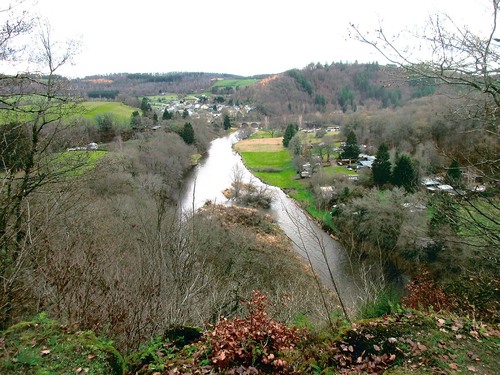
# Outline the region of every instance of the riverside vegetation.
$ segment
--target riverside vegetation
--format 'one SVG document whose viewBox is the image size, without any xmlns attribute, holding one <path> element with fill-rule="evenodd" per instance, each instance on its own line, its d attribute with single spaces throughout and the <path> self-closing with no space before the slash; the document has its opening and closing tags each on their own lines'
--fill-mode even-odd
<svg viewBox="0 0 500 375">
<path fill-rule="evenodd" d="M 453 33 L 440 22 L 430 40 L 447 39 L 456 43 L 439 43 L 445 56 L 458 50 L 480 64 L 480 75 L 474 65 L 459 65 L 453 58 L 446 70 L 393 57 L 394 66 L 337 63 L 312 65 L 271 76 L 244 78 L 199 73 L 119 74 L 70 81 L 56 73 L 74 55 L 72 42 L 63 49 L 54 48 L 48 27 L 38 33 L 28 13 L 2 8 L 5 28 L 0 29 L 0 59 L 23 58 L 15 42 L 20 35 L 38 35 L 38 45 L 29 46 L 44 74 L 0 74 L 0 372 L 16 374 L 76 373 L 109 374 L 273 373 L 322 374 L 355 372 L 386 373 L 496 373 L 499 365 L 498 184 L 498 78 L 493 72 L 499 57 L 491 36 L 487 39 L 467 33 Z M 345 316 L 336 293 L 319 285 L 311 271 L 298 259 L 285 235 L 266 213 L 253 208 L 207 204 L 197 212 L 180 212 L 178 200 L 184 176 L 206 150 L 211 139 L 239 126 L 246 135 L 252 123 L 263 130 L 235 146 L 252 172 L 261 179 L 286 191 L 344 246 L 352 268 L 359 274 L 360 310 Z M 418 182 L 426 175 L 450 184 L 454 194 L 428 193 Z M 372 170 L 354 171 L 360 150 L 378 158 Z M 99 150 L 66 151 L 98 141 Z M 380 49 L 382 45 L 366 39 L 360 29 L 352 28 L 359 39 Z M 309 162 L 311 178 L 298 177 Z M 107 109 L 97 109 L 95 99 L 106 100 Z M 496 20 L 498 1 L 493 1 L 492 20 Z M 211 78 L 232 78 L 214 85 Z"/>
</svg>

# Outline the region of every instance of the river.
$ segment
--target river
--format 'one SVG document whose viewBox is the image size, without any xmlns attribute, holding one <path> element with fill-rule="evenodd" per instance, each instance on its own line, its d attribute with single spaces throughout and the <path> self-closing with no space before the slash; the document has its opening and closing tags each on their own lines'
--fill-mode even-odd
<svg viewBox="0 0 500 375">
<path fill-rule="evenodd" d="M 194 169 L 187 178 L 181 196 L 181 207 L 184 212 L 190 212 L 199 208 L 208 200 L 218 204 L 230 205 L 231 201 L 226 199 L 222 193 L 223 190 L 230 187 L 236 170 L 243 174 L 245 182 L 253 181 L 256 185 L 267 187 L 272 193 L 274 198 L 271 207 L 268 211 L 292 241 L 295 249 L 303 258 L 305 262 L 310 264 L 326 286 L 333 288 L 335 283 L 342 299 L 347 307 L 351 309 L 358 305 L 360 293 L 341 245 L 320 228 L 300 207 L 279 188 L 265 185 L 251 174 L 244 165 L 239 154 L 233 150 L 232 146 L 239 140 L 236 133 L 211 141 L 207 156 Z"/>
</svg>

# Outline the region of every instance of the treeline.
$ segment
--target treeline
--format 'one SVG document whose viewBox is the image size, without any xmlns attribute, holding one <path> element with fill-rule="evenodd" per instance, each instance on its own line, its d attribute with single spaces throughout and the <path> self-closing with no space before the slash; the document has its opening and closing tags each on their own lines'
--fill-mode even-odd
<svg viewBox="0 0 500 375">
<path fill-rule="evenodd" d="M 95 90 L 87 92 L 87 96 L 92 99 L 92 98 L 105 99 L 114 99 L 118 96 L 119 92 L 118 90 Z"/>
<path fill-rule="evenodd" d="M 72 84 L 75 90 L 85 96 L 88 92 L 111 91 L 119 91 L 120 94 L 134 96 L 145 96 L 156 95 L 160 93 L 171 92 L 182 94 L 187 94 L 207 90 L 212 86 L 214 79 L 223 78 L 241 78 L 233 75 L 218 73 L 186 72 L 172 72 L 168 73 L 119 73 L 104 75 L 89 76 L 82 79 L 72 80 Z"/>
<path fill-rule="evenodd" d="M 433 80 L 414 77 L 408 78 L 402 78 L 399 69 L 393 66 L 382 66 L 377 63 L 361 64 L 339 63 L 328 64 L 311 64 L 302 69 L 294 69 L 287 71 L 265 85 L 257 85 L 249 87 L 234 95 L 241 100 L 246 97 L 254 98 L 261 111 L 267 115 L 298 114 L 306 115 L 318 112 L 327 113 L 338 111 L 345 113 L 351 113 L 360 110 L 371 110 L 400 107 L 406 104 L 410 99 L 435 94 L 436 86 Z"/>
<path fill-rule="evenodd" d="M 205 74 L 200 72 L 171 72 L 167 73 L 127 73 L 126 77 L 131 80 L 140 80 L 148 82 L 173 82 L 182 80 L 188 78 L 198 78 Z"/>
</svg>

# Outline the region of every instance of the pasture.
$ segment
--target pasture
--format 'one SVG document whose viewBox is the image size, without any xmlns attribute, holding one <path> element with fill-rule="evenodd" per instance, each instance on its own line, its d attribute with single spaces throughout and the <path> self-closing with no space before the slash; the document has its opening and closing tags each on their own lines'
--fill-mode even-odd
<svg viewBox="0 0 500 375">
<path fill-rule="evenodd" d="M 92 101 L 90 102 L 83 102 L 82 104 L 85 109 L 83 116 L 84 118 L 94 119 L 95 116 L 104 114 L 105 113 L 110 113 L 118 119 L 128 123 L 130 119 L 133 112 L 138 109 L 131 107 L 119 102 L 106 102 Z"/>
<path fill-rule="evenodd" d="M 241 87 L 249 86 L 257 82 L 259 80 L 255 79 L 251 79 L 247 78 L 245 79 L 229 79 L 219 80 L 215 82 L 212 86 L 213 87 L 220 88 L 224 88 L 229 87 L 235 89 L 237 89 Z"/>
</svg>

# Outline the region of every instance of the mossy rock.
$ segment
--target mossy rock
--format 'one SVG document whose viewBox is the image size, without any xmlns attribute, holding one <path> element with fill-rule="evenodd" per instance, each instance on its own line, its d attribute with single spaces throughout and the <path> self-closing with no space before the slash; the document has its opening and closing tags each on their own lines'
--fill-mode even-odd
<svg viewBox="0 0 500 375">
<path fill-rule="evenodd" d="M 123 374 L 125 370 L 123 359 L 111 342 L 97 337 L 92 331 L 75 331 L 68 327 L 47 318 L 45 314 L 40 314 L 31 321 L 23 322 L 17 324 L 0 333 L 0 373 L 17 374 L 53 374 L 72 373 L 107 374 Z"/>
</svg>

